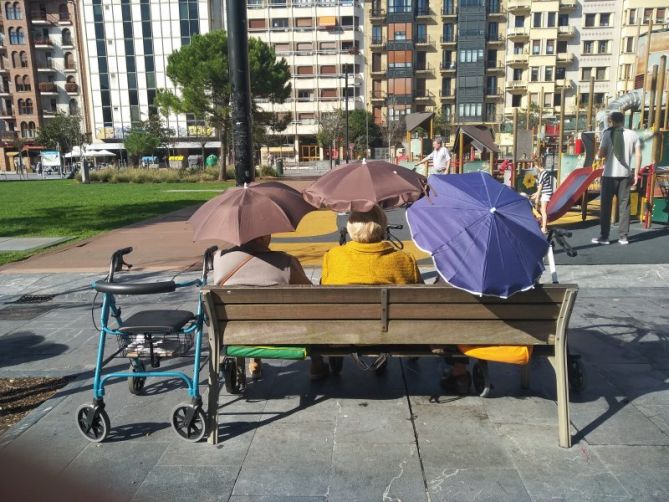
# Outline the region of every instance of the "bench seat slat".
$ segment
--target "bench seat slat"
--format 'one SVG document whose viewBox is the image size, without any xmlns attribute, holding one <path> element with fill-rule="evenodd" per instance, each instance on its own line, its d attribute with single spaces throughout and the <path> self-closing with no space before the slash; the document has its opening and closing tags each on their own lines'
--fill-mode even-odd
<svg viewBox="0 0 669 502">
<path fill-rule="evenodd" d="M 213 290 L 215 304 L 294 304 L 379 303 L 379 287 L 388 288 L 390 303 L 417 303 L 421 304 L 440 303 L 525 304 L 562 303 L 566 288 L 576 289 L 576 286 L 562 285 L 558 287 L 550 285 L 542 286 L 526 292 L 516 294 L 506 300 L 493 297 L 478 297 L 449 286 L 433 285 L 390 285 L 386 286 L 300 286 L 257 288 L 246 287 L 224 288 L 212 286 L 205 287 L 204 291 Z"/>
<path fill-rule="evenodd" d="M 498 344 L 519 345 L 551 344 L 555 329 L 555 321 L 531 321 L 501 322 L 497 320 L 464 321 L 402 320 L 390 321 L 387 332 L 381 331 L 379 321 L 302 321 L 298 324 L 293 321 L 276 321 L 264 323 L 249 321 L 240 321 L 222 322 L 220 328 L 223 333 L 223 344 L 228 345 L 309 345 L 328 344 L 379 345 L 383 344 L 400 345 L 411 345 L 481 344 L 494 345 Z"/>
<path fill-rule="evenodd" d="M 400 319 L 453 320 L 461 319 L 474 320 L 556 320 L 559 313 L 559 304 L 539 304 L 531 305 L 509 304 L 429 304 L 391 303 L 388 307 L 388 320 Z M 381 304 L 230 304 L 216 306 L 216 317 L 221 320 L 293 320 L 293 321 L 355 319 L 364 320 L 381 319 Z"/>
</svg>

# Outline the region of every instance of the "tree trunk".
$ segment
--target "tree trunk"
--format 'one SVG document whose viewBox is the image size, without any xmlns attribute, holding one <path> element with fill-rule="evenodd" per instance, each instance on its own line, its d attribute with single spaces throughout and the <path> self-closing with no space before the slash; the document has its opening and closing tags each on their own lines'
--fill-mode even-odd
<svg viewBox="0 0 669 502">
<path fill-rule="evenodd" d="M 227 167 L 226 156 L 226 147 L 224 138 L 226 137 L 226 132 L 223 127 L 219 127 L 219 140 L 221 144 L 220 149 L 220 153 L 219 164 L 220 168 L 219 172 L 218 181 L 227 181 L 227 175 L 226 171 Z"/>
<path fill-rule="evenodd" d="M 84 184 L 89 184 L 90 182 L 89 169 L 87 164 L 83 159 L 80 161 L 81 167 L 81 182 Z"/>
</svg>

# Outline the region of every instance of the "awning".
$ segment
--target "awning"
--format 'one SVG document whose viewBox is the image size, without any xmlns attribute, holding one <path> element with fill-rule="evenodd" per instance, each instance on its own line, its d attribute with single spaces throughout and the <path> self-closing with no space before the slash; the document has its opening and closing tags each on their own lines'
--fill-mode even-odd
<svg viewBox="0 0 669 502">
<path fill-rule="evenodd" d="M 170 148 L 175 149 L 202 149 L 202 144 L 195 142 L 178 142 L 170 146 Z M 221 141 L 209 141 L 205 143 L 205 148 L 210 149 L 217 148 L 215 149 L 220 149 L 221 145 Z"/>
<path fill-rule="evenodd" d="M 318 18 L 318 26 L 321 27 L 333 27 L 337 26 L 337 20 L 336 16 L 322 16 Z"/>
<path fill-rule="evenodd" d="M 479 151 L 486 150 L 493 153 L 498 153 L 500 152 L 499 148 L 494 141 L 494 138 L 489 129 L 483 129 L 473 126 L 462 126 L 457 129 L 454 142 L 453 151 L 457 152 L 459 148 L 458 142 L 460 137 L 460 130 L 466 137 L 465 142 L 466 144 L 468 138 L 472 145 Z"/>
<path fill-rule="evenodd" d="M 94 143 L 87 145 L 87 150 L 125 150 L 123 142 L 110 142 L 106 143 Z"/>
<path fill-rule="evenodd" d="M 405 115 L 405 124 L 407 132 L 411 132 L 420 126 L 426 121 L 430 119 L 435 115 L 431 112 L 419 112 Z"/>
</svg>

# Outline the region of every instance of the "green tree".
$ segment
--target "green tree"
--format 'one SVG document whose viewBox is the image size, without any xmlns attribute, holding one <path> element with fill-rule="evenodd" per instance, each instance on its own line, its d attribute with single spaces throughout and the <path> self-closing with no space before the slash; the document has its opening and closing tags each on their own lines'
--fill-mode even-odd
<svg viewBox="0 0 669 502">
<path fill-rule="evenodd" d="M 141 123 L 140 125 L 133 127 L 125 137 L 124 140 L 124 146 L 134 165 L 138 165 L 140 157 L 145 156 L 153 155 L 156 149 L 161 146 L 161 139 L 159 135 L 144 127 Z"/>
<path fill-rule="evenodd" d="M 81 130 L 82 118 L 78 115 L 69 115 L 62 112 L 58 111 L 54 117 L 45 121 L 43 126 L 38 132 L 36 138 L 37 143 L 47 148 L 55 150 L 60 150 L 61 155 L 72 151 L 75 145 L 81 146 L 85 141 L 85 136 Z M 82 158 L 81 168 L 82 183 L 90 183 L 88 168 Z"/>
<path fill-rule="evenodd" d="M 332 151 L 336 149 L 344 134 L 345 120 L 345 113 L 340 109 L 329 112 L 324 112 L 320 114 L 319 121 L 319 130 L 317 134 L 317 140 L 322 147 L 330 152 L 329 156 L 330 160 L 330 169 L 332 169 L 333 162 L 332 155 Z"/>
<path fill-rule="evenodd" d="M 443 110 L 440 109 L 435 112 L 433 119 L 433 134 L 436 136 L 440 136 L 444 137 L 449 136 L 453 128 L 453 125 L 451 117 L 444 114 Z"/>
<path fill-rule="evenodd" d="M 227 47 L 227 35 L 225 31 L 219 30 L 202 35 L 197 35 L 192 38 L 190 44 L 171 54 L 168 58 L 167 75 L 178 88 L 178 95 L 167 91 L 159 92 L 155 104 L 162 110 L 170 110 L 182 113 L 190 113 L 209 126 L 215 128 L 221 143 L 221 168 L 219 178 L 224 180 L 229 141 L 231 132 L 229 107 L 230 95 L 230 86 Z M 277 61 L 274 49 L 258 39 L 252 38 L 249 41 L 249 59 L 251 92 L 254 99 L 263 99 L 273 103 L 282 103 L 291 93 L 289 64 L 283 58 Z M 258 123 L 262 123 L 263 118 L 254 106 L 254 113 Z"/>
<path fill-rule="evenodd" d="M 379 127 L 374 121 L 373 115 L 369 112 L 365 110 L 355 110 L 349 113 L 349 141 L 355 144 L 354 149 L 357 155 L 367 156 L 367 147 L 376 144 L 381 138 L 381 131 Z"/>
</svg>

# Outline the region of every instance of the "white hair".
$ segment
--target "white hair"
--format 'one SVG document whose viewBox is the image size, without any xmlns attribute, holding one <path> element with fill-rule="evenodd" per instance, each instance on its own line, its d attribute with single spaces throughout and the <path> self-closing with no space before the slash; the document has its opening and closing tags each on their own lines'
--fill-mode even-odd
<svg viewBox="0 0 669 502">
<path fill-rule="evenodd" d="M 367 212 L 352 212 L 349 217 L 347 224 L 347 231 L 353 241 L 361 243 L 373 243 L 383 241 L 386 234 L 387 220 L 385 212 L 377 205 L 371 210 Z"/>
</svg>

